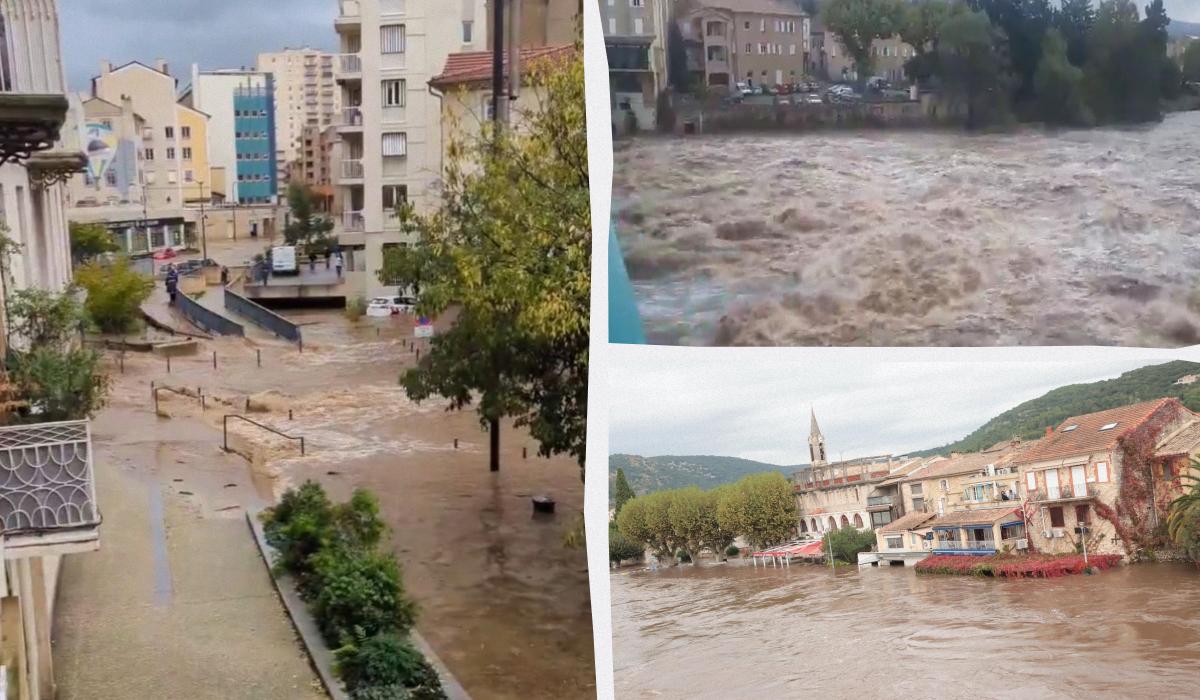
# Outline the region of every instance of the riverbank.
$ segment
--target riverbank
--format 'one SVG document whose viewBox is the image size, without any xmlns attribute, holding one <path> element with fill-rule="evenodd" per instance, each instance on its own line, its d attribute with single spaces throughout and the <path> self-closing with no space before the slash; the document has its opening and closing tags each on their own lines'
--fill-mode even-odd
<svg viewBox="0 0 1200 700">
<path fill-rule="evenodd" d="M 665 571 L 611 574 L 614 669 L 617 697 L 855 697 L 870 693 L 952 699 L 985 697 L 1184 697 L 1193 694 L 1200 616 L 1193 602 L 1200 593 L 1200 575 L 1192 565 L 1138 564 L 1107 571 L 1102 575 L 1026 581 L 972 577 L 928 577 L 904 567 L 850 569 L 809 566 L 757 569 L 748 566 L 676 567 Z"/>
</svg>

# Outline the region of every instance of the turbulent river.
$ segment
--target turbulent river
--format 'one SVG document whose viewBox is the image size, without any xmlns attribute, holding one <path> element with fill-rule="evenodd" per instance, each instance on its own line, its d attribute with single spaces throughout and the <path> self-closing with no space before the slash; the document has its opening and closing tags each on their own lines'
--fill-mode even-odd
<svg viewBox="0 0 1200 700">
<path fill-rule="evenodd" d="M 830 570 L 814 565 L 762 569 L 740 566 L 681 567 L 672 571 L 620 573 L 611 577 L 614 665 L 617 698 L 846 698 L 850 697 L 961 698 L 1067 698 L 1194 697 L 1200 672 L 1200 572 L 1186 565 L 1146 564 L 1123 567 L 1097 575 L 1033 581 L 925 575 L 903 568 Z"/>
<path fill-rule="evenodd" d="M 941 130 L 639 139 L 615 144 L 613 203 L 621 243 L 651 343 L 703 345 L 992 345 L 1077 344 L 1179 346 L 1200 343 L 1200 112 L 1170 115 L 1162 124 L 1133 128 L 970 136 Z"/>
</svg>

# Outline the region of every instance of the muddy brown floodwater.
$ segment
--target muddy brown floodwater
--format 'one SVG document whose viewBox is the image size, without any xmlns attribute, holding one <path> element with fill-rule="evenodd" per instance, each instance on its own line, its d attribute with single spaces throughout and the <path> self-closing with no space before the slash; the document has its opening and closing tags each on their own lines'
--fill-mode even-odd
<svg viewBox="0 0 1200 700">
<path fill-rule="evenodd" d="M 621 244 L 651 343 L 699 345 L 966 345 L 1111 344 L 1173 347 L 1200 343 L 1200 148 L 1200 112 L 1169 115 L 1162 124 L 1137 128 L 974 136 L 945 132 L 909 131 L 637 139 L 615 147 L 613 203 Z"/>
<path fill-rule="evenodd" d="M 218 429 L 225 413 L 244 413 L 248 398 L 251 418 L 306 439 L 306 457 L 299 456 L 297 446 L 239 422 L 230 423 L 231 447 L 252 459 L 255 484 L 265 500 L 309 478 L 319 480 L 336 500 L 347 498 L 355 487 L 369 487 L 379 496 L 410 594 L 421 607 L 418 628 L 473 698 L 594 698 L 594 672 L 586 552 L 564 547 L 563 539 L 583 510 L 583 486 L 577 464 L 569 458 L 538 458 L 535 441 L 506 422 L 503 427 L 501 472 L 488 472 L 487 438 L 473 412 L 447 413 L 445 401 L 411 402 L 397 382 L 401 371 L 414 363 L 411 321 L 366 319 L 353 324 L 334 311 L 284 312 L 303 325 L 304 353 L 282 343 L 227 338 L 205 341 L 199 355 L 174 359 L 168 375 L 162 358 L 128 355 L 122 387 L 149 392 L 148 380 L 206 393 L 207 410 L 202 411 L 197 399 L 161 393 L 161 409 L 174 422 L 203 421 Z M 558 513 L 549 517 L 533 517 L 530 497 L 548 493 L 558 501 Z M 257 367 L 256 349 L 262 348 L 263 369 Z M 212 369 L 211 352 L 217 351 L 218 369 Z"/>
<path fill-rule="evenodd" d="M 1195 697 L 1200 665 L 1200 572 L 1188 565 L 1146 564 L 1123 567 L 1097 575 L 1033 581 L 1012 581 L 970 577 L 919 575 L 907 568 L 828 569 L 810 564 L 768 569 L 734 565 L 616 574 L 611 577 L 614 663 L 617 698 L 847 698 L 851 697 L 958 698 L 1066 698 Z"/>
</svg>

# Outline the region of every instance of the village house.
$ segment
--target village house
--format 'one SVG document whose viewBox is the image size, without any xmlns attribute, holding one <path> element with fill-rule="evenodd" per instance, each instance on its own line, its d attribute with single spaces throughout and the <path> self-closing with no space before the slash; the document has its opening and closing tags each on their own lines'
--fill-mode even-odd
<svg viewBox="0 0 1200 700">
<path fill-rule="evenodd" d="M 1068 553 L 1079 550 L 1086 541 L 1089 552 L 1127 554 L 1127 547 L 1112 520 L 1120 520 L 1118 503 L 1123 489 L 1137 488 L 1133 485 L 1149 479 L 1149 492 L 1154 493 L 1155 467 L 1161 482 L 1164 465 L 1174 468 L 1178 458 L 1194 450 L 1193 433 L 1197 416 L 1183 407 L 1177 398 L 1162 398 L 1066 419 L 1016 460 L 1031 545 L 1039 552 Z M 1151 499 L 1143 506 L 1135 504 L 1136 511 L 1130 514 L 1148 528 L 1156 526 L 1163 516 L 1161 499 Z M 1127 455 L 1135 455 L 1133 462 Z"/>
<path fill-rule="evenodd" d="M 933 513 L 922 511 L 908 513 L 876 530 L 876 547 L 880 560 L 891 563 L 900 562 L 906 565 L 913 565 L 930 554 L 932 528 L 930 522 L 936 517 Z"/>
</svg>

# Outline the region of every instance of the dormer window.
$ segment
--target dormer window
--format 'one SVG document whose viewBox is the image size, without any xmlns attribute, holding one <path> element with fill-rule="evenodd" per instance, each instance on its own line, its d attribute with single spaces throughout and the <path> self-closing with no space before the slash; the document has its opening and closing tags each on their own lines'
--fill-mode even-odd
<svg viewBox="0 0 1200 700">
<path fill-rule="evenodd" d="M 1099 428 L 1099 431 L 1106 431 L 1115 428 L 1118 424 L 1117 422 L 1113 422 L 1104 425 Z"/>
<path fill-rule="evenodd" d="M 1078 425 L 1076 424 L 1071 424 L 1061 429 L 1061 432 L 1069 432 L 1074 430 L 1077 429 Z"/>
</svg>

